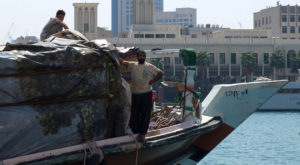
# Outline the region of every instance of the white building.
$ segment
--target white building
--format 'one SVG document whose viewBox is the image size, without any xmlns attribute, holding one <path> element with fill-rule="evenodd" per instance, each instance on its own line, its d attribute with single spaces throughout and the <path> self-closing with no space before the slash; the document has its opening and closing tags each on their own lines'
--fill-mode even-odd
<svg viewBox="0 0 300 165">
<path fill-rule="evenodd" d="M 73 3 L 74 9 L 74 28 L 83 34 L 88 38 L 96 38 L 97 34 L 97 11 L 98 3 Z"/>
<path fill-rule="evenodd" d="M 21 36 L 17 38 L 14 42 L 14 44 L 31 44 L 39 42 L 38 41 L 37 37 L 33 36 L 24 36 L 26 37 Z"/>
<path fill-rule="evenodd" d="M 289 39 L 293 40 L 295 39 L 300 40 L 300 6 L 295 5 L 293 6 L 283 6 L 278 4 L 277 6 L 264 9 L 258 12 L 254 13 L 254 29 L 268 29 L 272 30 L 272 35 L 274 38 Z"/>
<path fill-rule="evenodd" d="M 144 50 L 163 49 L 170 49 L 193 48 L 196 52 L 203 51 L 207 52 L 210 57 L 211 63 L 210 67 L 206 70 L 206 75 L 208 79 L 212 78 L 223 77 L 224 79 L 231 80 L 238 82 L 241 82 L 246 73 L 241 64 L 241 58 L 244 53 L 251 53 L 257 58 L 257 67 L 253 73 L 253 77 L 266 76 L 273 79 L 284 79 L 295 80 L 296 74 L 291 72 L 291 60 L 296 54 L 300 53 L 300 40 L 287 39 L 285 40 L 278 40 L 272 36 L 272 31 L 268 28 L 251 30 L 253 29 L 237 29 L 233 30 L 216 27 L 210 28 L 210 26 L 193 28 L 183 28 L 178 25 L 162 25 L 140 24 L 131 25 L 131 30 L 128 35 L 128 38 L 110 38 L 108 41 L 119 46 L 130 47 L 134 46 Z M 182 75 L 183 65 L 177 53 L 164 54 L 164 55 L 148 52 L 149 58 L 163 58 L 165 78 L 175 76 Z M 283 69 L 275 70 L 271 65 L 271 56 L 276 50 L 280 50 L 284 52 L 285 66 Z M 148 9 L 143 7 L 142 13 L 152 10 L 152 6 L 150 4 Z M 141 12 L 137 4 L 137 9 L 133 10 L 134 14 Z"/>
<path fill-rule="evenodd" d="M 153 25 L 155 22 L 155 0 L 133 0 L 132 3 L 132 24 L 148 24 Z"/>
<path fill-rule="evenodd" d="M 144 50 L 159 49 L 171 49 L 192 48 L 196 50 L 196 52 L 205 51 L 210 55 L 212 63 L 207 71 L 207 78 L 211 78 L 221 76 L 227 79 L 233 79 L 239 83 L 245 75 L 245 72 L 242 68 L 241 61 L 241 57 L 244 53 L 251 52 L 257 57 L 258 66 L 253 73 L 254 78 L 263 75 L 273 79 L 288 79 L 293 81 L 297 75 L 296 73 L 291 73 L 291 66 L 290 64 L 291 58 L 300 52 L 300 40 L 275 40 L 269 37 L 265 38 L 242 38 L 237 37 L 233 38 L 225 38 L 225 35 L 220 34 L 218 38 L 207 38 L 203 37 L 199 38 L 150 38 L 110 38 L 108 41 L 119 46 L 130 47 L 134 46 Z M 179 55 L 170 54 L 166 56 L 152 55 L 151 58 L 163 58 L 165 75 L 170 76 L 175 76 L 182 73 L 183 66 L 178 56 Z M 276 50 L 281 50 L 284 52 L 285 64 L 285 68 L 276 71 L 270 66 L 272 53 Z M 268 31 L 264 33 L 258 33 L 265 35 L 269 33 Z M 273 76 L 275 72 L 276 76 Z"/>
<path fill-rule="evenodd" d="M 179 25 L 183 27 L 196 27 L 197 23 L 197 10 L 193 8 L 176 8 L 176 11 L 161 12 L 157 12 L 156 15 L 156 24 L 161 25 Z"/>
<path fill-rule="evenodd" d="M 98 27 L 98 21 L 97 23 L 98 15 L 98 11 L 97 6 L 98 8 L 98 3 L 73 3 L 74 9 L 74 29 L 78 31 L 85 35 L 90 40 L 98 38 L 108 38 L 112 37 L 112 31 L 102 28 Z"/>
</svg>

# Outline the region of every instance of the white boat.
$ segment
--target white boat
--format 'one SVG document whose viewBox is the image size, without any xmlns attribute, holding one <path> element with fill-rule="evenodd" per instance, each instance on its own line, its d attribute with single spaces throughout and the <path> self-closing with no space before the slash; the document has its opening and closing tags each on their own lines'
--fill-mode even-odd
<svg viewBox="0 0 300 165">
<path fill-rule="evenodd" d="M 280 90 L 264 104 L 259 108 L 259 111 L 300 111 L 300 82 L 290 82 L 286 85 Z"/>
<path fill-rule="evenodd" d="M 296 82 L 290 82 L 286 85 L 280 90 L 264 104 L 259 108 L 259 111 L 300 111 L 300 74 L 299 77 Z"/>
</svg>

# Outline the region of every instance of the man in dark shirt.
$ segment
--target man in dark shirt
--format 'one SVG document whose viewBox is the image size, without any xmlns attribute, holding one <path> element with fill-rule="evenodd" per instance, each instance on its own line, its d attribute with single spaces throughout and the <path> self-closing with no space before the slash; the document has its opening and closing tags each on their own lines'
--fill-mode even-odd
<svg viewBox="0 0 300 165">
<path fill-rule="evenodd" d="M 68 29 L 68 27 L 63 21 L 65 16 L 65 12 L 62 10 L 58 10 L 55 18 L 50 18 L 49 22 L 45 25 L 40 35 L 40 40 L 42 41 L 46 39 L 51 35 L 59 32 L 63 30 L 63 28 L 66 29 Z"/>
</svg>

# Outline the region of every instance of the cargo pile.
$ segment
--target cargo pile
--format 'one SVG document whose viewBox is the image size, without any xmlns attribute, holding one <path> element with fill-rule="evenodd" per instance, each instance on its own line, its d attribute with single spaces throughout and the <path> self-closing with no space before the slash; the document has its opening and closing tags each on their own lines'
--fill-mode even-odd
<svg viewBox="0 0 300 165">
<path fill-rule="evenodd" d="M 54 36 L 50 37 L 46 42 L 42 42 L 31 45 L 13 45 L 7 44 L 4 49 L 0 52 L 0 150 L 0 159 L 5 159 L 17 156 L 70 146 L 91 140 L 99 140 L 117 136 L 121 136 L 125 134 L 126 124 L 127 120 L 123 111 L 125 103 L 124 98 L 126 94 L 122 83 L 117 51 L 108 43 L 102 40 L 89 41 L 78 33 L 70 31 L 64 31 Z"/>
</svg>

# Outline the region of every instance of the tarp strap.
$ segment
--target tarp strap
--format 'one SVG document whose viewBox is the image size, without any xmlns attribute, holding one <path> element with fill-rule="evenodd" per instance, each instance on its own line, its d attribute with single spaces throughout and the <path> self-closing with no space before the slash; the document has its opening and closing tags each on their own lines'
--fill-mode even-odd
<svg viewBox="0 0 300 165">
<path fill-rule="evenodd" d="M 83 101 L 87 100 L 104 99 L 110 99 L 110 94 L 106 94 L 98 96 L 83 97 L 71 98 L 67 98 L 51 100 L 47 100 L 33 101 L 28 101 L 16 103 L 0 104 L 0 107 L 5 107 L 16 106 L 33 105 L 49 104 L 54 103 L 63 103 L 68 102 Z"/>
<path fill-rule="evenodd" d="M 105 64 L 99 64 L 101 65 L 96 65 L 80 67 L 72 68 L 68 68 L 56 70 L 53 70 L 41 72 L 24 72 L 12 74 L 4 74 L 0 75 L 0 78 L 7 77 L 19 77 L 30 76 L 43 75 L 57 73 L 65 72 L 76 71 L 91 69 L 102 68 L 106 67 L 105 66 Z"/>
<path fill-rule="evenodd" d="M 98 163 L 100 164 L 103 160 L 104 158 L 104 154 L 100 147 L 97 147 L 97 143 L 94 141 L 87 141 L 84 146 L 85 155 L 84 160 L 85 163 L 86 159 L 86 150 L 87 148 L 92 155 L 97 154 L 100 156 Z"/>
</svg>

